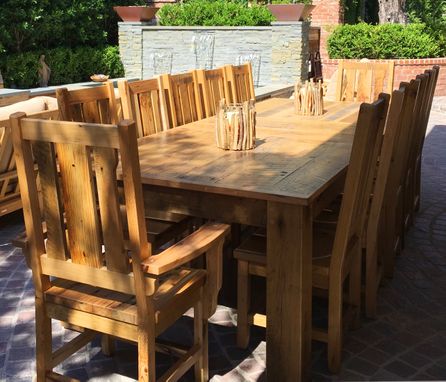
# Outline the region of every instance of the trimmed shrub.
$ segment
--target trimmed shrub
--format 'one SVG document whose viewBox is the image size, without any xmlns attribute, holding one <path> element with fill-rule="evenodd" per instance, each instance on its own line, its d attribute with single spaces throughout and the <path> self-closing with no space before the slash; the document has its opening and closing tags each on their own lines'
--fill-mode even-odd
<svg viewBox="0 0 446 382">
<path fill-rule="evenodd" d="M 86 81 L 90 80 L 90 75 L 97 73 L 108 74 L 112 78 L 125 76 L 123 66 L 120 60 L 118 47 L 114 46 L 108 47 L 97 48 L 85 47 L 72 49 L 66 48 L 58 48 L 42 52 L 35 51 L 8 55 L 4 60 L 0 62 L 0 69 L 3 75 L 6 87 L 29 88 L 38 86 L 38 81 L 39 57 L 43 52 L 46 56 L 46 61 L 51 70 L 51 73 L 49 85 L 59 85 Z"/>
<path fill-rule="evenodd" d="M 270 25 L 274 18 L 267 8 L 255 4 L 250 7 L 239 1 L 215 0 L 190 0 L 186 2 L 163 6 L 158 13 L 159 21 L 161 25 L 166 26 L 265 26 Z"/>
<path fill-rule="evenodd" d="M 393 24 L 372 25 L 363 23 L 353 25 L 343 25 L 336 28 L 328 40 L 328 51 L 330 58 L 335 58 L 358 59 L 364 58 L 375 59 L 393 59 L 404 58 L 408 59 L 434 57 L 439 57 L 442 53 L 438 42 L 427 30 L 424 24 L 411 24 L 407 25 Z"/>
</svg>

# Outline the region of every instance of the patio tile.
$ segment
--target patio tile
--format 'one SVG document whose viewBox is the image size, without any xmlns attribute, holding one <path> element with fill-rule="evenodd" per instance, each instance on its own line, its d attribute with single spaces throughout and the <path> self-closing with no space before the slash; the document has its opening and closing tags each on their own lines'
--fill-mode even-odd
<svg viewBox="0 0 446 382">
<path fill-rule="evenodd" d="M 407 378 L 413 375 L 417 372 L 417 370 L 408 364 L 404 362 L 396 360 L 392 362 L 385 366 L 384 365 L 384 369 L 394 374 L 403 378 Z"/>
</svg>

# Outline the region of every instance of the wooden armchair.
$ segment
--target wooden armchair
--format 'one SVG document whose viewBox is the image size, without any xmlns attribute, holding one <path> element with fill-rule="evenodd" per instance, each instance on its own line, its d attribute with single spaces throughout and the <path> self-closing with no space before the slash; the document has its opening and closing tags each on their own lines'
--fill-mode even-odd
<svg viewBox="0 0 446 382">
<path fill-rule="evenodd" d="M 313 290 L 319 295 L 321 290 L 328 294 L 328 329 L 312 328 L 313 340 L 328 342 L 328 362 L 330 371 L 335 373 L 339 371 L 341 360 L 343 328 L 348 320 L 355 326 L 359 325 L 359 316 L 361 296 L 361 254 L 362 244 L 361 240 L 372 183 L 370 179 L 375 170 L 378 153 L 376 149 L 382 135 L 390 96 L 382 95 L 374 104 L 362 104 L 359 113 L 345 185 L 338 223 L 335 230 L 315 229 L 313 233 L 313 263 L 312 270 Z M 254 320 L 249 306 L 250 296 L 250 275 L 266 277 L 267 273 L 266 254 L 266 237 L 262 235 L 253 235 L 234 251 L 234 256 L 238 261 L 238 295 L 237 342 L 240 347 L 246 347 L 249 341 L 249 326 Z M 344 298 L 344 287 L 347 280 L 349 285 L 347 299 Z M 349 308 L 347 312 L 343 311 L 346 304 Z"/>
<path fill-rule="evenodd" d="M 252 68 L 250 63 L 246 63 L 238 66 L 233 66 L 231 65 L 225 66 L 226 76 L 227 85 L 231 96 L 230 102 L 238 103 L 255 99 L 254 83 L 253 81 Z"/>
<path fill-rule="evenodd" d="M 2 107 L 0 107 L 0 217 L 22 208 L 20 197 L 20 193 L 16 169 L 15 159 L 13 153 L 13 146 L 9 116 L 19 111 L 27 112 L 37 118 L 50 119 L 58 119 L 58 111 L 54 109 L 49 110 L 44 100 L 40 98 L 32 99 Z"/>
<path fill-rule="evenodd" d="M 196 91 L 203 103 L 202 108 L 205 112 L 205 117 L 210 117 L 216 115 L 218 104 L 221 99 L 226 99 L 229 103 L 231 98 L 225 77 L 225 70 L 223 67 L 211 70 L 196 70 L 193 72 L 194 76 L 194 80 L 197 88 Z"/>
<path fill-rule="evenodd" d="M 178 361 L 167 371 L 162 380 L 178 380 L 193 365 L 197 381 L 207 381 L 207 317 L 215 310 L 217 294 L 221 284 L 221 263 L 223 240 L 230 227 L 220 224 L 207 224 L 179 243 L 154 256 L 147 241 L 135 124 L 124 120 L 119 126 L 29 119 L 21 112 L 12 116 L 11 121 L 15 154 L 20 185 L 36 296 L 36 353 L 37 381 L 75 380 L 55 373 L 52 368 L 89 343 L 99 332 L 138 343 L 138 381 L 155 381 L 155 338 L 190 308 L 194 308 L 194 343 L 190 349 L 172 351 L 178 355 Z M 73 340 L 53 352 L 51 326 L 52 318 L 85 329 Z M 120 157 L 124 186 L 126 215 L 122 218 L 118 199 L 117 172 L 118 156 Z M 184 268 L 187 263 L 202 254 L 206 256 L 206 270 Z M 39 204 L 33 156 L 37 163 L 43 202 Z M 45 222 L 47 239 L 45 241 L 41 221 Z M 125 223 L 128 227 L 128 240 L 122 230 Z"/>
<path fill-rule="evenodd" d="M 169 128 L 169 122 L 166 114 L 167 112 L 166 102 L 164 94 L 160 89 L 159 83 L 159 79 L 150 79 L 131 82 L 124 80 L 118 82 L 118 86 L 121 97 L 121 101 L 124 119 L 133 119 L 136 124 L 139 138 L 164 131 Z"/>
<path fill-rule="evenodd" d="M 66 89 L 57 89 L 56 94 L 59 105 L 61 120 L 94 123 L 107 123 L 118 124 L 118 117 L 113 85 L 110 81 L 102 86 L 93 88 L 70 91 Z M 185 232 L 192 228 L 193 222 L 188 216 L 179 214 L 173 214 L 163 211 L 151 211 L 150 215 L 145 216 L 151 221 L 147 224 L 149 228 L 148 235 L 150 243 L 156 248 L 161 246 L 172 240 L 175 240 Z M 126 113 L 130 113 L 127 108 Z M 140 133 L 144 133 L 143 129 Z"/>
<path fill-rule="evenodd" d="M 203 118 L 202 103 L 196 90 L 193 73 L 189 72 L 175 75 L 165 74 L 159 77 L 161 91 L 162 91 L 166 101 L 168 124 L 169 128 L 175 127 L 199 120 Z"/>
<path fill-rule="evenodd" d="M 374 102 L 382 91 L 389 94 L 393 91 L 394 68 L 394 64 L 392 60 L 387 63 L 367 62 L 344 60 L 339 60 L 335 100 L 340 101 Z"/>
</svg>

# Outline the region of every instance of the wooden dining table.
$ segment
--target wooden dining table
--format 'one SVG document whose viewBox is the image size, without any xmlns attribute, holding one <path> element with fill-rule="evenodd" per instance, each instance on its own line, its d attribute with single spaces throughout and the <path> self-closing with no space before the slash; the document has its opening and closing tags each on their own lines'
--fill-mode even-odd
<svg viewBox="0 0 446 382">
<path fill-rule="evenodd" d="M 158 209 L 231 223 L 267 228 L 267 292 L 266 367 L 268 380 L 297 382 L 309 378 L 311 369 L 312 255 L 312 222 L 315 216 L 332 201 L 342 189 L 350 154 L 359 106 L 357 103 L 326 102 L 324 115 L 310 117 L 295 114 L 292 100 L 274 98 L 257 103 L 256 148 L 248 151 L 224 151 L 215 146 L 215 116 L 158 134 L 142 138 L 138 143 L 145 205 L 148 210 Z"/>
</svg>

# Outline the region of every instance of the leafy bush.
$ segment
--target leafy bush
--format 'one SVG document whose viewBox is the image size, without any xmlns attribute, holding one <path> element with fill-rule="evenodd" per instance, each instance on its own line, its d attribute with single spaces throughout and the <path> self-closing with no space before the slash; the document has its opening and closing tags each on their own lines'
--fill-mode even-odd
<svg viewBox="0 0 446 382">
<path fill-rule="evenodd" d="M 15 0 L 0 0 L 0 54 L 3 46 L 7 53 L 21 52 L 59 47 L 96 46 L 104 45 L 108 43 L 116 44 L 117 38 L 117 24 L 118 18 L 113 9 L 113 5 L 138 5 L 145 4 L 145 0 Z"/>
<path fill-rule="evenodd" d="M 406 3 L 406 8 L 411 22 L 424 23 L 429 32 L 435 39 L 439 43 L 442 57 L 446 56 L 446 0 L 408 0 Z"/>
<path fill-rule="evenodd" d="M 272 15 L 266 7 L 253 4 L 251 8 L 239 1 L 215 0 L 189 0 L 189 1 L 165 6 L 161 8 L 158 14 L 160 24 L 166 26 L 261 26 L 269 25 L 274 19 Z"/>
<path fill-rule="evenodd" d="M 88 81 L 91 74 L 98 73 L 108 74 L 112 78 L 124 76 L 124 70 L 120 60 L 118 47 L 114 46 L 109 46 L 102 48 L 97 48 L 85 47 L 72 49 L 66 48 L 58 48 L 46 51 L 46 61 L 51 70 L 50 85 L 58 85 L 86 81 Z M 6 87 L 29 88 L 38 86 L 38 71 L 39 65 L 38 60 L 42 52 L 35 51 L 8 55 L 8 57 L 0 62 L 0 69 L 3 75 Z"/>
<path fill-rule="evenodd" d="M 376 59 L 383 59 L 439 57 L 442 53 L 438 42 L 428 31 L 424 24 L 410 24 L 405 26 L 400 24 L 392 24 L 372 25 L 364 23 L 360 23 L 355 25 L 343 25 L 336 28 L 328 40 L 328 50 L 330 58 L 336 58 L 359 59 L 363 58 Z"/>
</svg>

